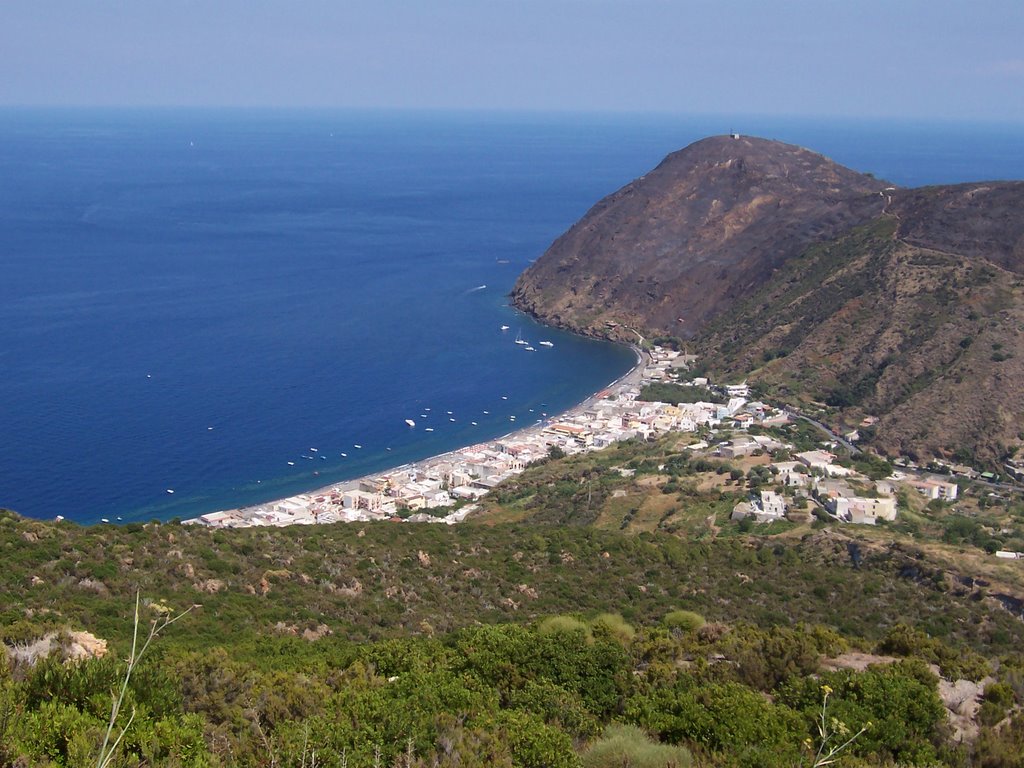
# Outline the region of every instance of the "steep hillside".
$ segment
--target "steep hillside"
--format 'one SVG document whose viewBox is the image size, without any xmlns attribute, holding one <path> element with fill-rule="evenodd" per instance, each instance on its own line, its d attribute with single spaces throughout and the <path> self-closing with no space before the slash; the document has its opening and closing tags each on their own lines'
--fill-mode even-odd
<svg viewBox="0 0 1024 768">
<path fill-rule="evenodd" d="M 912 216 L 905 221 L 888 215 L 829 243 L 816 246 L 789 262 L 764 286 L 705 329 L 696 346 L 715 369 L 734 375 L 750 375 L 771 393 L 789 400 L 820 401 L 837 409 L 836 420 L 852 426 L 869 414 L 880 418 L 872 433 L 875 446 L 887 453 L 993 462 L 1021 445 L 1024 398 L 1024 286 L 1020 274 L 986 260 L 913 244 L 901 236 L 904 227 L 918 233 L 917 242 L 948 246 L 963 230 L 941 228 L 933 218 L 917 218 L 922 194 L 914 193 L 909 203 L 899 201 L 896 208 L 910 208 Z M 1020 259 L 1009 246 L 996 254 L 1005 266 L 1019 268 Z"/>
<path fill-rule="evenodd" d="M 519 278 L 512 294 L 515 305 L 551 323 L 602 334 L 608 321 L 686 336 L 698 331 L 704 323 L 768 278 L 775 269 L 811 243 L 826 240 L 879 214 L 885 201 L 878 193 L 888 185 L 843 167 L 818 154 L 779 142 L 753 138 L 711 137 L 668 156 L 658 167 L 598 203 Z"/>
<path fill-rule="evenodd" d="M 698 142 L 668 157 L 657 169 L 600 202 L 522 275 L 512 294 L 516 305 L 550 322 L 601 335 L 622 335 L 611 323 L 690 339 L 711 371 L 732 376 L 749 375 L 785 400 L 827 402 L 836 424 L 855 425 L 867 414 L 881 419 L 871 435 L 875 446 L 888 453 L 951 457 L 994 464 L 1024 444 L 1024 206 L 1024 182 L 992 182 L 900 190 L 844 168 L 806 150 L 772 141 L 718 137 Z"/>
</svg>

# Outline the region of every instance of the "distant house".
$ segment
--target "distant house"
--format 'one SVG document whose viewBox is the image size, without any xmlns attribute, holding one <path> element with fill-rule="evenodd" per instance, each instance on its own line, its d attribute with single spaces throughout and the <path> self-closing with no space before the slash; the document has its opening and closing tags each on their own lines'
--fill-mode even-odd
<svg viewBox="0 0 1024 768">
<path fill-rule="evenodd" d="M 785 487 L 792 488 L 802 488 L 809 486 L 809 477 L 806 473 L 806 470 L 798 471 L 797 467 L 803 467 L 799 462 L 781 462 L 770 465 L 777 473 L 777 478 Z"/>
<path fill-rule="evenodd" d="M 347 509 L 359 509 L 374 512 L 380 512 L 384 505 L 384 497 L 378 493 L 372 493 L 360 490 L 347 491 L 343 495 L 343 506 Z"/>
<path fill-rule="evenodd" d="M 841 480 L 817 480 L 814 485 L 814 492 L 829 513 L 841 521 L 859 524 L 874 524 L 879 520 L 892 521 L 896 519 L 897 511 L 896 501 L 892 496 L 869 497 L 858 496 L 851 486 Z"/>
<path fill-rule="evenodd" d="M 747 517 L 752 517 L 758 523 L 768 523 L 784 519 L 786 511 L 785 499 L 780 495 L 772 491 L 762 491 L 758 497 L 751 501 L 740 502 L 734 506 L 731 516 L 732 520 L 741 520 Z"/>
<path fill-rule="evenodd" d="M 732 385 L 724 385 L 723 390 L 727 397 L 732 398 L 748 398 L 750 393 L 749 387 L 745 381 L 740 384 Z"/>
<path fill-rule="evenodd" d="M 814 450 L 796 454 L 795 458 L 806 466 L 812 470 L 817 470 L 831 477 L 847 476 L 853 474 L 852 470 L 833 464 L 836 455 L 826 451 Z"/>
<path fill-rule="evenodd" d="M 762 514 L 776 518 L 781 518 L 785 516 L 786 508 L 785 498 L 773 491 L 762 490 L 760 494 L 760 505 Z"/>
<path fill-rule="evenodd" d="M 825 473 L 835 459 L 835 455 L 824 451 L 813 450 L 799 453 L 795 455 L 795 458 L 810 469 L 817 469 Z"/>
<path fill-rule="evenodd" d="M 451 496 L 460 499 L 465 499 L 476 500 L 486 494 L 486 490 L 479 488 L 465 485 L 453 488 L 450 492 Z"/>
<path fill-rule="evenodd" d="M 753 438 L 746 436 L 739 436 L 730 441 L 721 444 L 717 449 L 717 453 L 724 458 L 737 458 L 749 455 L 761 447 Z"/>
<path fill-rule="evenodd" d="M 916 489 L 917 491 L 930 500 L 934 500 L 939 499 L 949 501 L 956 500 L 959 489 L 956 483 L 949 482 L 936 477 L 930 477 L 923 479 L 912 479 L 907 481 L 907 484 Z"/>
</svg>

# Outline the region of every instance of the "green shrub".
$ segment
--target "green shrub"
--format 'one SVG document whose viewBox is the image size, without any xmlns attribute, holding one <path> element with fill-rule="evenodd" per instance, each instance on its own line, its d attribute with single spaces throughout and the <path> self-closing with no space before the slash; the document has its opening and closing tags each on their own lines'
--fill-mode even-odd
<svg viewBox="0 0 1024 768">
<path fill-rule="evenodd" d="M 631 700 L 626 707 L 626 719 L 648 729 L 666 742 L 677 744 L 687 742 L 701 745 L 707 750 L 726 753 L 739 765 L 745 768 L 787 768 L 797 763 L 801 743 L 807 732 L 798 713 L 787 707 L 771 703 L 759 693 L 737 683 L 698 683 L 693 679 L 683 678 L 673 690 L 660 689 Z"/>
<path fill-rule="evenodd" d="M 590 641 L 592 634 L 591 628 L 587 624 L 580 620 L 571 616 L 562 615 L 549 617 L 541 621 L 538 627 L 538 632 L 542 635 L 568 634 L 581 633 Z"/>
<path fill-rule="evenodd" d="M 582 755 L 584 768 L 621 768 L 626 765 L 632 768 L 685 768 L 692 765 L 692 758 L 688 750 L 683 747 L 662 744 L 652 739 L 640 728 L 633 725 L 611 724 L 606 729 L 601 738 L 588 747 Z"/>
<path fill-rule="evenodd" d="M 986 676 L 991 670 L 989 662 L 979 654 L 967 648 L 955 649 L 928 635 L 922 631 L 903 624 L 896 624 L 886 635 L 878 646 L 879 652 L 908 657 L 915 657 L 938 665 L 943 676 L 953 680 L 961 678 L 977 681 Z"/>
<path fill-rule="evenodd" d="M 602 613 L 592 620 L 591 625 L 595 633 L 608 636 L 624 644 L 628 644 L 634 637 L 636 633 L 633 627 L 627 622 L 623 618 L 620 614 L 608 613 Z"/>
<path fill-rule="evenodd" d="M 695 612 L 686 610 L 674 610 L 665 615 L 663 619 L 663 623 L 666 627 L 688 633 L 694 632 L 704 626 L 706 622 L 703 616 Z"/>
<path fill-rule="evenodd" d="M 1003 720 L 1009 708 L 1013 706 L 1015 699 L 1015 695 L 1013 689 L 1009 684 L 996 682 L 988 685 L 984 691 L 982 703 L 978 713 L 978 719 L 984 726 L 993 726 Z"/>
<path fill-rule="evenodd" d="M 937 679 L 921 661 L 914 660 L 872 666 L 863 672 L 841 671 L 822 675 L 819 681 L 811 678 L 792 679 L 779 688 L 777 701 L 804 713 L 809 729 L 820 715 L 822 686 L 827 686 L 834 692 L 829 700 L 829 715 L 845 725 L 853 733 L 867 726 L 866 731 L 851 748 L 853 754 L 886 758 L 900 763 L 921 764 L 934 764 L 937 757 L 934 744 L 938 742 L 947 715 L 937 692 Z"/>
</svg>

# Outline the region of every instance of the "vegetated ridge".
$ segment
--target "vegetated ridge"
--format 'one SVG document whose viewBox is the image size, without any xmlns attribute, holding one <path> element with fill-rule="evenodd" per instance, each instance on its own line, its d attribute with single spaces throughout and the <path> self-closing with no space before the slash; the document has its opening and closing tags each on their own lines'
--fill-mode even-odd
<svg viewBox="0 0 1024 768">
<path fill-rule="evenodd" d="M 994 462 L 1013 454 L 1024 442 L 1024 216 L 1024 182 L 986 182 L 904 190 L 841 166 L 808 150 L 765 139 L 712 137 L 671 155 L 656 168 L 598 203 L 519 278 L 512 292 L 513 304 L 543 320 L 588 334 L 636 340 L 631 330 L 686 339 L 709 369 L 726 376 L 749 376 L 769 393 L 793 402 L 823 402 L 832 407 L 836 424 L 855 425 L 867 414 L 881 418 L 867 438 L 883 452 Z"/>
<path fill-rule="evenodd" d="M 396 526 L 390 523 L 226 530 L 167 524 L 91 527 L 26 520 L 0 510 L 0 547 L 5 553 L 0 612 L 0 755 L 4 765 L 84 765 L 98 753 L 110 711 L 111 691 L 125 678 L 128 708 L 118 720 L 118 764 L 166 766 L 262 766 L 315 764 L 460 768 L 586 768 L 610 765 L 700 765 L 709 768 L 782 768 L 800 763 L 830 740 L 815 731 L 826 687 L 838 722 L 861 737 L 846 750 L 857 765 L 925 764 L 963 768 L 967 748 L 973 765 L 1010 766 L 1024 738 L 1020 701 L 1022 623 L 1007 611 L 991 608 L 975 584 L 953 583 L 920 552 L 872 546 L 853 558 L 850 538 L 812 529 L 806 536 L 689 542 L 665 532 L 628 533 L 533 519 L 526 525 Z M 144 623 L 179 618 L 127 683 L 120 653 L 128 651 L 137 589 Z M 550 479 L 579 468 L 562 460 L 530 470 L 535 488 L 510 489 L 511 496 L 537 495 Z M 652 479 L 647 445 L 636 440 L 613 458 L 637 463 L 637 473 Z M 74 638 L 89 638 L 94 650 L 74 659 L 65 646 Z M 633 759 L 652 750 L 660 762 Z"/>
</svg>

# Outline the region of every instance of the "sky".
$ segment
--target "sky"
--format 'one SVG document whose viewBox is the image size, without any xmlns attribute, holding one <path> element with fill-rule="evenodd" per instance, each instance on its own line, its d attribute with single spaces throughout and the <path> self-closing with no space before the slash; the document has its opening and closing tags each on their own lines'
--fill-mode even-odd
<svg viewBox="0 0 1024 768">
<path fill-rule="evenodd" d="M 1024 123 L 1024 0 L 503 0 L 0 0 L 0 105 L 307 107 L 633 112 L 889 117 Z"/>
</svg>

